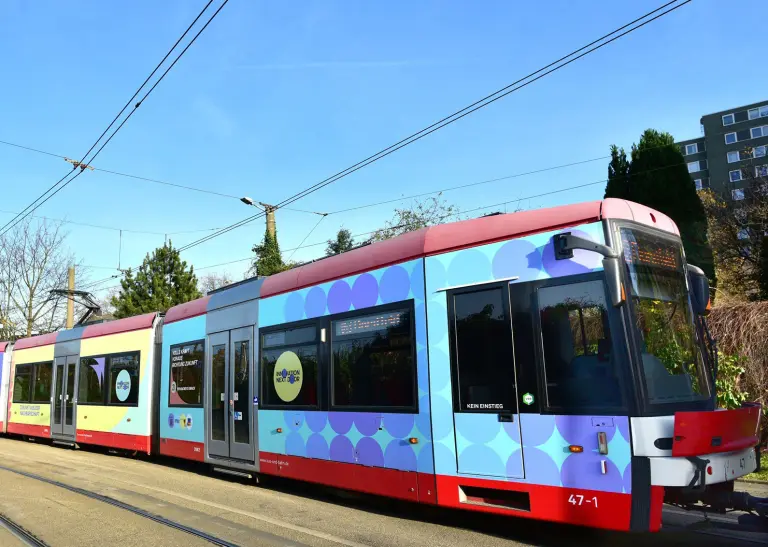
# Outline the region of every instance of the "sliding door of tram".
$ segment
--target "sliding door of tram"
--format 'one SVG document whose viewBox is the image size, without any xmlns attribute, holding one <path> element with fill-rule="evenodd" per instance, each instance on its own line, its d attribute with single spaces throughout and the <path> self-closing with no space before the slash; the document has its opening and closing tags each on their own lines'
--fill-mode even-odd
<svg viewBox="0 0 768 547">
<path fill-rule="evenodd" d="M 53 436 L 75 439 L 75 416 L 76 406 L 74 402 L 75 396 L 75 385 L 77 361 L 77 356 L 67 356 L 65 357 L 56 357 L 54 363 L 52 399 L 51 420 L 51 432 Z"/>
<path fill-rule="evenodd" d="M 253 327 L 249 327 L 209 335 L 209 347 L 207 392 L 209 412 L 207 418 L 208 449 L 209 455 L 251 462 L 255 461 L 254 416 L 255 407 L 252 403 L 255 391 L 254 379 L 253 346 Z"/>
<path fill-rule="evenodd" d="M 456 452 L 458 473 L 499 478 L 524 478 L 523 458 L 521 440 L 520 418 L 517 402 L 516 376 L 510 303 L 510 284 L 506 282 L 472 286 L 447 292 L 449 316 Z"/>
</svg>

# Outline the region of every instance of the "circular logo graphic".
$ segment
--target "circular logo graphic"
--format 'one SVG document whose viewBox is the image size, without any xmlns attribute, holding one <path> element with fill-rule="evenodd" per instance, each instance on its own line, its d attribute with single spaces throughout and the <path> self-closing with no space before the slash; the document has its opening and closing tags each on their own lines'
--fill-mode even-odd
<svg viewBox="0 0 768 547">
<path fill-rule="evenodd" d="M 186 418 L 186 429 L 191 430 L 193 421 L 191 415 L 188 415 Z"/>
<path fill-rule="evenodd" d="M 286 403 L 295 400 L 301 390 L 303 379 L 303 369 L 299 357 L 293 352 L 287 351 L 282 353 L 275 364 L 274 381 L 275 390 L 279 398 Z"/>
<path fill-rule="evenodd" d="M 130 393 L 131 389 L 131 379 L 130 375 L 127 370 L 124 369 L 119 373 L 117 377 L 115 386 L 116 390 L 116 395 L 119 401 L 124 402 L 126 401 Z"/>
<path fill-rule="evenodd" d="M 525 393 L 523 396 L 523 403 L 529 406 L 533 404 L 534 400 L 534 396 L 530 393 Z"/>
<path fill-rule="evenodd" d="M 182 429 L 186 429 L 187 427 L 186 417 L 183 413 L 179 418 L 179 422 L 180 426 Z"/>
<path fill-rule="evenodd" d="M 170 413 L 168 417 L 168 424 L 170 428 L 173 428 L 174 426 L 174 414 L 172 413 Z"/>
<path fill-rule="evenodd" d="M 173 382 L 171 382 L 171 384 L 170 388 L 172 393 L 176 393 L 177 391 L 177 386 L 175 381 Z"/>
</svg>

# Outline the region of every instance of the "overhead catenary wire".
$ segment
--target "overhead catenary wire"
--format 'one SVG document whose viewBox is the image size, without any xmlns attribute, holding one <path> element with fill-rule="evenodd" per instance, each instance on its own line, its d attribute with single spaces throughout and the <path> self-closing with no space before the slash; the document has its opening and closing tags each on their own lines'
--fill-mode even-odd
<svg viewBox="0 0 768 547">
<path fill-rule="evenodd" d="M 85 166 L 96 158 L 104 148 L 114 137 L 164 78 L 230 0 L 224 0 L 217 10 L 211 16 L 151 87 L 133 107 L 129 113 L 93 155 L 88 159 L 90 154 L 152 78 L 206 11 L 213 0 L 209 0 L 202 10 L 142 84 L 95 142 L 91 146 L 88 151 L 79 162 L 73 165 L 72 171 L 60 179 L 40 196 L 24 209 L 24 216 L 19 219 L 18 216 L 1 228 L 2 235 L 54 196 L 84 172 Z M 81 168 L 74 175 L 69 177 L 79 167 Z M 48 194 L 55 188 L 53 192 Z"/>
<path fill-rule="evenodd" d="M 276 209 L 289 205 L 401 149 L 446 126 L 451 124 L 484 107 L 514 92 L 519 90 L 605 46 L 686 5 L 693 0 L 684 0 L 680 2 L 673 0 L 612 31 L 576 50 L 477 101 L 382 150 L 276 204 Z M 187 250 L 262 217 L 263 213 L 249 217 L 182 247 L 180 251 Z"/>
</svg>

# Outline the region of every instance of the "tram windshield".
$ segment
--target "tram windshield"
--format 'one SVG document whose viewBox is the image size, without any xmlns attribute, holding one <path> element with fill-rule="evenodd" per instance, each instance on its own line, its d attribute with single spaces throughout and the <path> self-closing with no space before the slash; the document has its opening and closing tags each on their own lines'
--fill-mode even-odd
<svg viewBox="0 0 768 547">
<path fill-rule="evenodd" d="M 652 404 L 680 403 L 707 400 L 710 396 L 710 382 L 697 339 L 684 270 L 681 244 L 642 231 L 624 227 L 620 229 L 624 256 L 631 287 L 633 321 L 639 334 L 640 349 L 648 402 Z"/>
</svg>

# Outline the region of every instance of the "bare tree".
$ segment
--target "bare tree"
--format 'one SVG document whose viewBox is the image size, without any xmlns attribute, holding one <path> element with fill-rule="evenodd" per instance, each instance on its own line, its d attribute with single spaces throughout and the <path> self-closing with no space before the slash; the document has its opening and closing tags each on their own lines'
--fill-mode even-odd
<svg viewBox="0 0 768 547">
<path fill-rule="evenodd" d="M 459 210 L 455 205 L 448 204 L 439 193 L 437 196 L 415 201 L 407 208 L 395 208 L 393 219 L 386 222 L 384 227 L 376 231 L 371 238 L 372 241 L 382 241 L 408 232 L 417 230 L 425 227 L 460 219 Z"/>
<path fill-rule="evenodd" d="M 214 272 L 201 276 L 198 282 L 200 293 L 206 294 L 219 288 L 232 284 L 233 282 L 232 278 L 226 273 L 219 274 Z"/>
<path fill-rule="evenodd" d="M 0 287 L 2 293 L 4 323 L 10 326 L 7 338 L 21 335 L 28 336 L 40 332 L 50 332 L 62 327 L 66 304 L 50 299 L 50 290 L 57 288 L 66 288 L 68 267 L 74 263 L 74 256 L 68 252 L 64 244 L 67 234 L 61 228 L 61 224 L 28 219 L 21 222 L 0 238 Z"/>
</svg>

